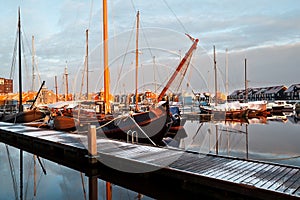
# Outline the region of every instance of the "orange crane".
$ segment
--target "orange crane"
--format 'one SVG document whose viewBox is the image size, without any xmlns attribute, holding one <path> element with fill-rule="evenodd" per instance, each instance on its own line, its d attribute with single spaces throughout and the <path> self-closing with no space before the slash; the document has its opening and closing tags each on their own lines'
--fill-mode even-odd
<svg viewBox="0 0 300 200">
<path fill-rule="evenodd" d="M 195 39 L 190 36 L 191 35 L 186 34 L 193 42 L 192 46 L 190 48 L 181 61 L 176 69 L 176 70 L 171 77 L 164 88 L 163 89 L 159 95 L 157 100 L 160 101 L 161 101 L 163 97 L 176 77 L 178 74 L 179 73 L 180 73 L 187 61 L 189 61 L 193 52 L 196 48 L 199 41 L 199 39 Z M 185 72 L 186 70 L 188 68 L 185 68 Z"/>
</svg>

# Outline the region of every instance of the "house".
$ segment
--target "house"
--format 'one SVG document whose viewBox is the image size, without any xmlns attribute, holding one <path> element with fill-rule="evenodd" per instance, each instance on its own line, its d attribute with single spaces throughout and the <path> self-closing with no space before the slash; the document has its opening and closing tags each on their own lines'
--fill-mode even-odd
<svg viewBox="0 0 300 200">
<path fill-rule="evenodd" d="M 272 101 L 276 100 L 280 100 L 284 99 L 284 91 L 288 90 L 287 89 L 287 87 L 283 85 L 279 85 L 281 86 L 275 86 L 269 87 L 267 91 L 265 91 L 265 98 L 264 100 Z"/>
<path fill-rule="evenodd" d="M 0 78 L 0 94 L 4 94 L 13 93 L 13 80 L 11 79 Z"/>
<path fill-rule="evenodd" d="M 234 92 L 229 95 L 228 94 L 227 100 L 230 101 L 235 101 L 243 99 L 243 90 L 235 90 Z"/>
<path fill-rule="evenodd" d="M 287 89 L 287 87 L 283 85 L 278 85 L 280 86 L 263 87 L 257 88 L 248 88 L 247 91 L 247 101 L 254 101 L 269 100 L 267 101 L 281 100 L 285 98 L 285 94 L 284 93 Z M 245 98 L 246 94 L 245 90 L 237 90 L 228 96 L 228 100 L 233 101 L 243 101 Z"/>
<path fill-rule="evenodd" d="M 300 84 L 295 84 L 291 85 L 285 92 L 284 90 L 284 95 L 286 100 L 300 100 Z"/>
</svg>

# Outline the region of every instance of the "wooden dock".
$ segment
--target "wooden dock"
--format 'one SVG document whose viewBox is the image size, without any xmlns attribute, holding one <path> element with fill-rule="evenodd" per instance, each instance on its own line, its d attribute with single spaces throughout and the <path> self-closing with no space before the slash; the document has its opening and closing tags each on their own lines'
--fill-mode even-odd
<svg viewBox="0 0 300 200">
<path fill-rule="evenodd" d="M 89 158 L 87 148 L 87 136 L 72 134 L 50 130 L 44 130 L 36 128 L 0 122 L 0 141 L 66 166 L 85 173 L 89 177 L 97 177 L 102 179 L 149 196 L 154 198 L 163 199 L 197 199 L 204 198 L 227 199 L 300 199 L 300 167 L 288 166 L 257 161 L 211 155 L 207 155 L 182 151 L 176 149 L 160 148 L 148 146 L 131 144 L 105 139 L 97 139 L 97 153 L 98 158 L 95 163 L 91 162 L 91 158 Z"/>
</svg>

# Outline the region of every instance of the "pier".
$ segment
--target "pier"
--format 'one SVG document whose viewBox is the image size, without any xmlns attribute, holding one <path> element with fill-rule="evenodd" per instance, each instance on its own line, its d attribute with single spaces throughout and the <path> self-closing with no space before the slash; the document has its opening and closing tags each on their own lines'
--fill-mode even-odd
<svg viewBox="0 0 300 200">
<path fill-rule="evenodd" d="M 88 140 L 87 136 L 25 126 L 18 124 L 13 124 L 0 122 L 0 141 L 7 144 L 52 161 L 84 173 L 89 177 L 95 177 L 141 193 L 154 198 L 161 199 L 197 199 L 204 198 L 227 199 L 243 198 L 250 199 L 300 199 L 300 168 L 295 166 L 291 166 L 237 158 L 202 154 L 184 151 L 176 149 L 156 147 L 126 143 L 107 139 L 96 139 L 97 153 L 92 157 L 88 151 Z"/>
</svg>

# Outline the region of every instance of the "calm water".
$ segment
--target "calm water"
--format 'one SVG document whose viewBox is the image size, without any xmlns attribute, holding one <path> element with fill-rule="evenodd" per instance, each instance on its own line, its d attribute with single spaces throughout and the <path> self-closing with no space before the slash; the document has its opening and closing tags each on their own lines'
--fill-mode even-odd
<svg viewBox="0 0 300 200">
<path fill-rule="evenodd" d="M 297 123 L 292 116 L 279 117 L 259 120 L 250 120 L 246 123 L 236 122 L 209 122 L 187 121 L 184 127 L 185 131 L 177 135 L 169 144 L 186 150 L 207 153 L 261 160 L 269 162 L 282 163 L 290 165 L 300 166 L 300 122 Z M 31 154 L 23 151 L 23 199 L 88 199 L 88 178 L 82 173 L 41 158 L 42 164 L 47 172 L 44 174 L 42 168 L 37 159 Z M 20 199 L 20 150 L 10 146 L 0 143 L 0 199 Z M 139 191 L 131 191 L 116 185 L 112 185 L 113 199 L 138 199 Z M 98 199 L 105 199 L 106 182 L 98 179 Z M 36 169 L 36 180 L 34 180 L 34 169 Z M 143 195 L 142 199 L 152 199 Z M 34 189 L 34 184 L 36 184 L 36 192 Z M 34 160 L 36 160 L 36 164 L 34 168 Z"/>
</svg>

